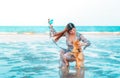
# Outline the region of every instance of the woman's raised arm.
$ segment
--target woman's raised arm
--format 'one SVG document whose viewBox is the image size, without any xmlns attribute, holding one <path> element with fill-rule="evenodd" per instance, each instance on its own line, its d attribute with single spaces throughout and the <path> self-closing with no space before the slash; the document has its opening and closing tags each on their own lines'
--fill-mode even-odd
<svg viewBox="0 0 120 78">
<path fill-rule="evenodd" d="M 50 37 L 55 37 L 55 41 L 58 41 L 60 37 L 64 36 L 64 35 L 67 30 L 67 29 L 66 27 L 63 31 L 59 32 L 56 32 L 54 28 L 53 27 L 52 23 L 53 23 L 53 19 L 52 21 L 49 19 L 48 18 L 48 23 L 50 26 Z"/>
</svg>

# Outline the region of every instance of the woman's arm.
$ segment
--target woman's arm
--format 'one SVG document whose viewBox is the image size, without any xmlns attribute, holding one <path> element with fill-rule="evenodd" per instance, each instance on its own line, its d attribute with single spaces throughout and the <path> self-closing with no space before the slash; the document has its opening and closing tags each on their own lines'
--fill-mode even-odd
<svg viewBox="0 0 120 78">
<path fill-rule="evenodd" d="M 85 38 L 81 33 L 80 35 L 80 40 L 84 43 L 82 44 L 86 47 L 82 48 L 85 49 L 89 46 L 91 45 L 90 41 Z"/>
<path fill-rule="evenodd" d="M 66 27 L 63 31 L 59 32 L 56 32 L 51 23 L 49 19 L 48 18 L 48 23 L 50 26 L 50 37 L 55 37 L 55 41 L 58 41 L 60 37 L 65 36 L 65 31 L 66 33 L 67 29 Z"/>
<path fill-rule="evenodd" d="M 52 23 L 53 25 L 53 20 L 52 19 L 48 19 L 48 22 L 50 30 L 50 37 L 53 37 L 55 35 L 56 31 L 53 27 Z"/>
<path fill-rule="evenodd" d="M 52 37 L 57 33 L 55 29 L 54 29 L 52 25 L 50 25 L 50 37 Z"/>
<path fill-rule="evenodd" d="M 64 29 L 64 30 L 60 32 L 56 32 L 56 30 L 52 27 L 54 26 L 50 25 L 50 31 L 52 36 L 56 36 L 61 35 L 61 34 L 66 32 L 67 29 Z"/>
</svg>

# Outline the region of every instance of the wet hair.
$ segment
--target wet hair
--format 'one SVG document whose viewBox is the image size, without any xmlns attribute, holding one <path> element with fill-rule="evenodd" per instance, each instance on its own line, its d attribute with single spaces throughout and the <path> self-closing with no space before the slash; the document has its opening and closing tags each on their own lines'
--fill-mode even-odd
<svg viewBox="0 0 120 78">
<path fill-rule="evenodd" d="M 55 41 L 58 41 L 60 37 L 61 38 L 67 31 L 68 34 L 71 29 L 72 31 L 72 28 L 76 28 L 75 27 L 73 23 L 69 23 L 65 26 L 67 27 L 62 31 L 57 34 L 53 35 L 56 36 Z"/>
<path fill-rule="evenodd" d="M 73 23 L 68 23 L 67 25 L 68 33 L 71 29 L 72 31 L 72 28 L 76 28 L 75 27 Z"/>
</svg>

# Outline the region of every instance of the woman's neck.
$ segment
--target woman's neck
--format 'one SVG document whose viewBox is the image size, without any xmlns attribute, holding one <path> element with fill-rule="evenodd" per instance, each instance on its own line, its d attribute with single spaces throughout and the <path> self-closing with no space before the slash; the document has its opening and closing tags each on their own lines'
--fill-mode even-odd
<svg viewBox="0 0 120 78">
<path fill-rule="evenodd" d="M 69 36 L 74 37 L 76 37 L 76 33 L 72 34 L 69 34 Z"/>
<path fill-rule="evenodd" d="M 76 33 L 74 34 L 69 34 L 68 40 L 72 42 L 76 39 Z"/>
</svg>

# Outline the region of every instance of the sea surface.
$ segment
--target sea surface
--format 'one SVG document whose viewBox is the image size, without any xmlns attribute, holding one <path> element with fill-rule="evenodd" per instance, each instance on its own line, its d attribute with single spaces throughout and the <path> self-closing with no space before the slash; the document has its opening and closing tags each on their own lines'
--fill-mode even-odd
<svg viewBox="0 0 120 78">
<path fill-rule="evenodd" d="M 19 32 L 17 33 L 27 32 L 42 33 L 50 32 L 49 31 L 49 27 L 47 26 L 0 26 L 0 32 Z M 82 32 L 120 32 L 120 26 L 76 26 L 77 31 Z M 56 31 L 60 31 L 64 29 L 66 27 L 64 26 L 54 26 L 54 27 Z"/>
<path fill-rule="evenodd" d="M 99 35 L 83 35 L 91 42 L 91 46 L 83 50 L 85 58 L 85 67 L 80 70 L 77 70 L 73 67 L 75 67 L 75 62 L 70 63 L 70 69 L 68 70 L 63 70 L 59 69 L 59 52 L 60 48 L 55 45 L 49 37 L 48 35 L 38 37 L 29 35 L 24 36 L 20 35 L 8 35 L 10 36 L 4 35 L 0 35 L 0 78 L 120 78 L 120 36 L 115 36 L 111 35 L 107 36 Z M 43 33 L 48 32 L 49 28 L 47 27 L 17 27 L 11 26 L 13 27 L 0 27 L 0 32 L 30 32 Z M 90 26 L 91 30 L 85 27 L 85 29 L 83 29 L 80 25 L 80 29 L 79 26 L 77 30 L 79 30 L 85 32 L 111 32 L 120 32 L 120 28 L 119 26 L 115 27 L 109 27 L 105 29 L 107 30 L 100 28 L 102 27 L 96 27 L 92 29 Z M 67 47 L 65 43 L 65 38 L 62 38 L 57 44 L 62 47 Z M 59 32 L 61 30 L 65 27 L 61 27 L 58 29 L 55 27 Z"/>
</svg>

